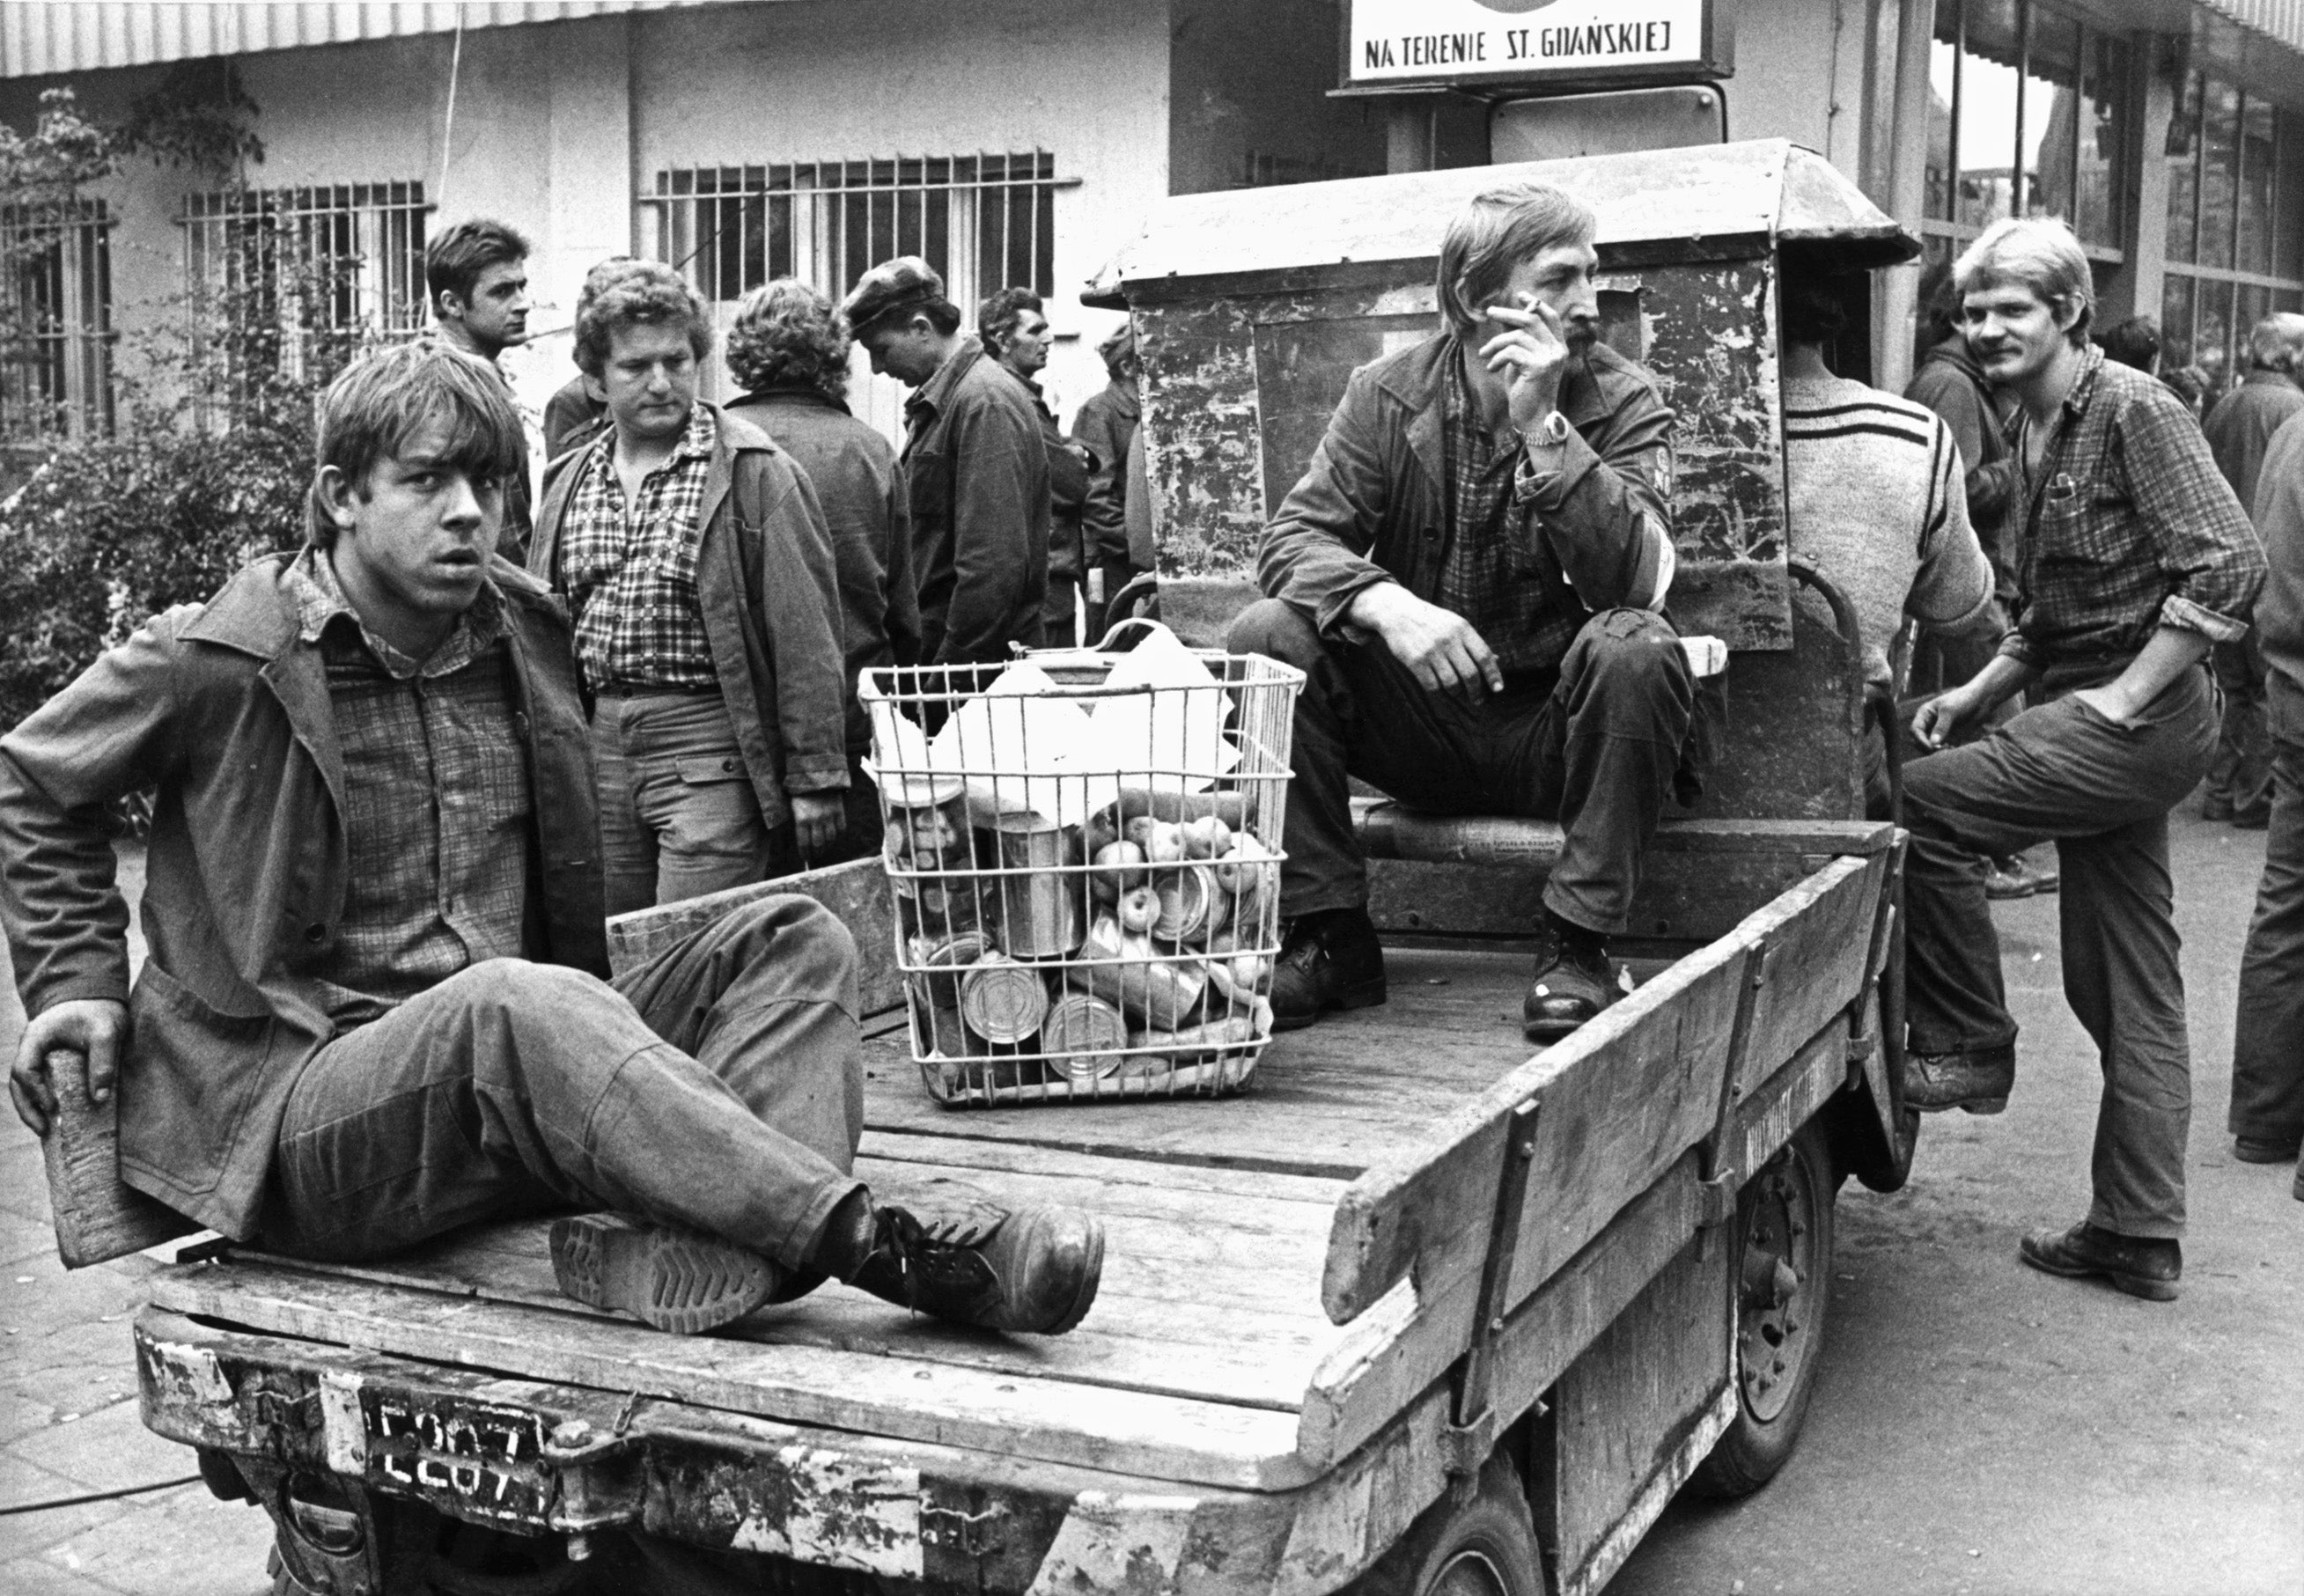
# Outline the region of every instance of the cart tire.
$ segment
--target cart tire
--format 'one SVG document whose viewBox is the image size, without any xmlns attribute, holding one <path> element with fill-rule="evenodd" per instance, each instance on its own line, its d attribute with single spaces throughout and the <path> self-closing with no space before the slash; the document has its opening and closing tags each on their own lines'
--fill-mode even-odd
<svg viewBox="0 0 2304 1596">
<path fill-rule="evenodd" d="M 1418 1518 L 1400 1541 L 1347 1589 L 1347 1596 L 1546 1596 L 1547 1583 L 1527 1499 L 1516 1469 L 1499 1453 L 1483 1469 L 1476 1494 L 1463 1502 L 1451 1490 Z"/>
<path fill-rule="evenodd" d="M 1837 1172 L 1821 1127 L 1813 1120 L 1744 1185 L 1739 1195 L 1731 1274 L 1732 1370 L 1740 1401 L 1734 1420 L 1691 1478 L 1698 1493 L 1724 1499 L 1747 1496 L 1766 1484 L 1791 1457 L 1811 1399 L 1824 1350 L 1828 1316 Z"/>
</svg>

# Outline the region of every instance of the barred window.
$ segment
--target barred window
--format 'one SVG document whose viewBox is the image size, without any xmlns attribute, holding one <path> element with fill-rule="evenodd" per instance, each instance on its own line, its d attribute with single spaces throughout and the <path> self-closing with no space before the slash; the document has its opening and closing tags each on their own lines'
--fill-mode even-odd
<svg viewBox="0 0 2304 1596">
<path fill-rule="evenodd" d="M 114 224 L 102 200 L 84 200 L 65 214 L 0 207 L 0 439 L 15 444 L 104 434 L 113 424 L 110 236 Z"/>
<path fill-rule="evenodd" d="M 356 331 L 401 337 L 422 329 L 427 316 L 424 269 L 427 207 L 420 181 L 216 192 L 189 197 L 183 217 L 186 283 L 196 300 L 229 295 L 272 317 L 293 344 L 301 333 Z"/>
<path fill-rule="evenodd" d="M 950 300 L 968 312 L 981 297 L 1001 287 L 1025 284 L 1046 295 L 1054 288 L 1054 156 L 1045 150 L 1027 153 L 690 168 L 658 173 L 654 195 L 643 200 L 650 256 L 680 266 L 708 300 L 727 303 L 771 278 L 794 275 L 838 299 L 872 266 L 898 255 L 922 255 L 945 278 Z"/>
</svg>

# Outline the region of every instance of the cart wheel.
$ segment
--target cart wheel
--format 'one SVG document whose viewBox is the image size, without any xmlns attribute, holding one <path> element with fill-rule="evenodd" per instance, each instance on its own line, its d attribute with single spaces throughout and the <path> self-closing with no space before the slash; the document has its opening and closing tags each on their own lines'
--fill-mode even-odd
<svg viewBox="0 0 2304 1596">
<path fill-rule="evenodd" d="M 1811 1398 L 1825 1344 L 1829 1299 L 1836 1174 L 1824 1136 L 1813 1121 L 1749 1180 L 1740 1194 L 1734 1230 L 1739 1248 L 1732 1290 L 1735 1380 L 1740 1398 L 1737 1417 L 1692 1477 L 1700 1493 L 1721 1498 L 1742 1497 L 1766 1484 L 1792 1453 Z"/>
<path fill-rule="evenodd" d="M 1451 1491 L 1418 1518 L 1402 1540 L 1348 1589 L 1348 1596 L 1546 1596 L 1547 1588 L 1526 1494 L 1511 1463 L 1499 1454 L 1483 1469 L 1477 1493 L 1463 1504 Z"/>
</svg>

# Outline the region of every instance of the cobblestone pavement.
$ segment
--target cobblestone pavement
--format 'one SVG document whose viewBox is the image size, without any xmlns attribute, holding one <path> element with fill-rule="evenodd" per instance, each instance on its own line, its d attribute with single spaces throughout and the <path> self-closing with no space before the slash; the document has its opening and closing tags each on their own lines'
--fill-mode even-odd
<svg viewBox="0 0 2304 1596">
<path fill-rule="evenodd" d="M 1676 1503 L 1611 1588 L 1611 1596 L 2294 1596 L 2304 1590 L 2304 1208 L 2288 1197 L 2291 1169 L 2236 1164 L 2223 1128 L 2237 956 L 2262 855 L 2262 837 L 2198 822 L 2187 810 L 2176 828 L 2176 863 L 2198 1087 L 2190 1148 L 2193 1217 L 2182 1300 L 2155 1305 L 2023 1270 L 2012 1257 L 2020 1228 L 2071 1220 L 2085 1206 L 2086 1146 L 2097 1087 L 2094 1055 L 2060 999 L 2054 898 L 2000 907 L 2011 996 L 2026 1034 L 2016 1099 L 2000 1119 L 1930 1118 L 1908 1189 L 1887 1199 L 1850 1186 L 1840 1198 L 1833 1326 L 1822 1379 L 1800 1451 L 1771 1487 L 1741 1505 Z M 189 1474 L 191 1455 L 143 1431 L 138 1418 L 126 1323 L 151 1262 L 140 1259 L 66 1276 L 54 1259 L 38 1145 L 9 1114 L 0 1134 L 0 1240 L 7 1281 L 0 1338 L 0 1507 Z M 0 1519 L 0 1594 L 17 1596 L 258 1596 L 268 1531 L 255 1508 L 216 1502 L 197 1482 L 150 1495 Z M 19 1020 L 0 992 L 0 1056 L 12 1056 Z"/>
</svg>

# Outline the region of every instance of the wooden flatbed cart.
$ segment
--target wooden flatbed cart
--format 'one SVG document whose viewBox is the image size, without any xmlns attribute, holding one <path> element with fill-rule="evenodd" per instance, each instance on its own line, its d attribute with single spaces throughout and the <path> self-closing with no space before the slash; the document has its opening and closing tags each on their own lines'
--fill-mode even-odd
<svg viewBox="0 0 2304 1596">
<path fill-rule="evenodd" d="M 322 1267 L 216 1244 L 160 1272 L 134 1329 L 146 1423 L 196 1448 L 214 1488 L 265 1505 L 280 1526 L 282 1591 L 502 1592 L 631 1588 L 630 1547 L 758 1554 L 736 1588 L 1063 1596 L 1324 1596 L 1330 1592 L 1499 1596 L 1597 1592 L 1692 1474 L 1727 1491 L 1756 1488 L 1787 1455 L 1807 1406 L 1827 1318 L 1834 1195 L 1846 1172 L 1893 1189 L 1909 1164 L 1912 1122 L 1896 1096 L 1896 828 L 1865 819 L 1852 773 L 1865 714 L 1852 649 L 1768 586 L 1765 549 L 1713 550 L 1715 588 L 1752 620 L 1726 677 L 1730 709 L 1773 727 L 1715 787 L 1712 810 L 1666 824 L 1636 899 L 1631 993 L 1569 1040 L 1529 1056 L 1516 1020 L 1529 964 L 1514 941 L 1560 840 L 1554 827 L 1360 806 L 1390 948 L 1390 1003 L 1275 1040 L 1242 1098 L 945 1111 L 928 1101 L 907 1051 L 886 890 L 872 860 L 799 879 L 857 931 L 869 1020 L 863 1178 L 891 1188 L 933 1175 L 1095 1209 L 1109 1231 L 1102 1295 L 1076 1332 L 1047 1341 L 959 1330 L 834 1285 L 710 1338 L 677 1338 L 585 1310 L 555 1291 L 540 1223 L 483 1227 L 376 1267 Z M 727 905 L 705 899 L 613 925 L 619 958 L 637 957 Z M 1858 198 L 1847 232 L 1871 245 L 1910 243 Z M 1147 426 L 1174 448 L 1206 410 L 1163 431 L 1157 337 Z M 1563 168 L 1575 181 L 1631 187 L 1638 173 L 1606 160 Z M 1824 180 L 1772 146 L 1777 197 Z M 1430 191 L 1406 177 L 1363 202 L 1401 207 Z"/>
</svg>

